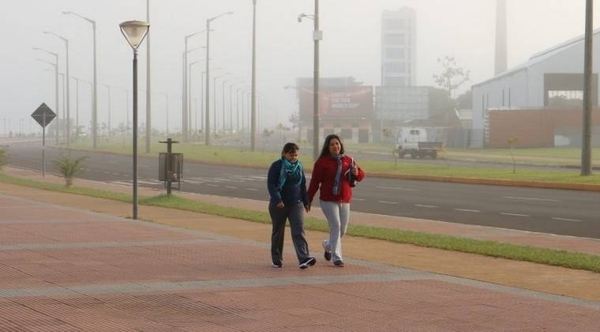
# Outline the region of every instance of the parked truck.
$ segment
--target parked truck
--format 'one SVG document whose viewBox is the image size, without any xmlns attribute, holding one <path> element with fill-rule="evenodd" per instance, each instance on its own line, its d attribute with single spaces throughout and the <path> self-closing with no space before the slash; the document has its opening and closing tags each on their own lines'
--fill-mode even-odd
<svg viewBox="0 0 600 332">
<path fill-rule="evenodd" d="M 402 127 L 398 129 L 396 136 L 396 150 L 400 158 L 404 158 L 404 156 L 409 155 L 413 158 L 423 158 L 430 157 L 433 159 L 437 158 L 438 153 L 443 147 L 443 142 L 429 140 L 426 128 L 418 127 Z"/>
</svg>

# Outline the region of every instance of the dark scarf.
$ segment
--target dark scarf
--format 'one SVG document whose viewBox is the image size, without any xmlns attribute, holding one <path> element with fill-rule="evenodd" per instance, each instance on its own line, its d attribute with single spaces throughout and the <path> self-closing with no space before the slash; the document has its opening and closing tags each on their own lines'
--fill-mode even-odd
<svg viewBox="0 0 600 332">
<path fill-rule="evenodd" d="M 282 162 L 280 172 L 278 189 L 282 190 L 288 178 L 298 181 L 293 185 L 297 185 L 301 183 L 302 178 L 301 173 L 302 175 L 303 170 L 301 162 L 297 159 L 294 163 L 289 161 L 284 157 L 282 157 Z"/>
<path fill-rule="evenodd" d="M 336 196 L 340 194 L 340 183 L 342 171 L 342 161 L 343 155 L 339 154 L 341 155 L 332 155 L 332 157 L 336 160 L 337 164 L 337 167 L 333 185 L 332 190 L 332 194 Z"/>
</svg>

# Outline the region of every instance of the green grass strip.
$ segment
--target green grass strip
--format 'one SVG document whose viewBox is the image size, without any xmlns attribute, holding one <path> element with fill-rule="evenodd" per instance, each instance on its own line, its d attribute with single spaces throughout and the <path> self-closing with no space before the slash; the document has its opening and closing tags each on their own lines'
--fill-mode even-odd
<svg viewBox="0 0 600 332">
<path fill-rule="evenodd" d="M 554 249 L 542 248 L 490 241 L 436 234 L 408 231 L 398 229 L 350 224 L 347 234 L 353 236 L 431 248 L 475 254 L 498 258 L 529 262 L 595 272 L 600 272 L 600 256 Z M 195 201 L 173 195 L 169 197 L 163 194 L 156 196 L 139 198 L 139 205 L 155 206 L 209 214 L 266 224 L 270 224 L 270 218 L 268 212 L 246 210 Z M 0 182 L 53 191 L 127 202 L 132 202 L 131 195 L 75 186 L 68 188 L 63 185 L 39 182 L 26 179 L 11 177 L 0 173 Z M 305 230 L 328 232 L 327 223 L 321 219 L 310 217 L 305 219 Z"/>
</svg>

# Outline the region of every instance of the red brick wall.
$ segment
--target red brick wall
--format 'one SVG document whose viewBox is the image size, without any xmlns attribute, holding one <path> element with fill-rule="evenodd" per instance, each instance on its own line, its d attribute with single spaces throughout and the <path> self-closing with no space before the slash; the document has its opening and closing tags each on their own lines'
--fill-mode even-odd
<svg viewBox="0 0 600 332">
<path fill-rule="evenodd" d="M 516 147 L 554 147 L 554 135 L 555 127 L 574 126 L 582 126 L 582 111 L 570 109 L 521 109 L 519 110 L 490 110 L 488 114 L 489 118 L 489 147 L 496 148 L 504 148 L 509 147 L 509 139 L 517 138 Z M 597 109 L 592 112 L 592 126 L 600 125 L 600 113 Z"/>
</svg>

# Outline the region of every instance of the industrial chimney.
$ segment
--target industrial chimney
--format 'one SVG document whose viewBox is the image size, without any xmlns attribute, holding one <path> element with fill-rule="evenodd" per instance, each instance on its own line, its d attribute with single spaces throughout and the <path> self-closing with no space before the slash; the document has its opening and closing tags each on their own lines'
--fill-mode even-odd
<svg viewBox="0 0 600 332">
<path fill-rule="evenodd" d="M 506 0 L 496 0 L 496 25 L 495 48 L 495 67 L 494 74 L 497 75 L 507 70 L 507 19 Z"/>
</svg>

